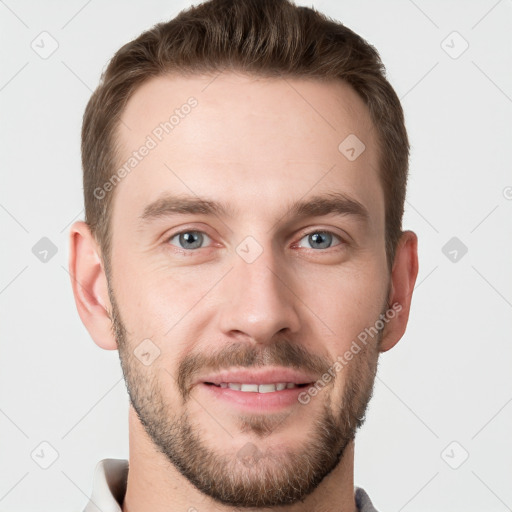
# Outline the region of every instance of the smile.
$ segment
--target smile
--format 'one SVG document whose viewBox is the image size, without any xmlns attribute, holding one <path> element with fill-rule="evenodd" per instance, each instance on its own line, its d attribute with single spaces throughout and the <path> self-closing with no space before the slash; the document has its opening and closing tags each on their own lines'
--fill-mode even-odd
<svg viewBox="0 0 512 512">
<path fill-rule="evenodd" d="M 227 388 L 235 390 L 244 392 L 261 393 L 269 393 L 277 391 L 281 391 L 287 389 L 292 389 L 298 387 L 303 387 L 308 384 L 296 384 L 292 382 L 268 383 L 264 383 L 260 384 L 254 383 L 221 382 L 220 384 L 215 384 L 210 382 L 206 382 L 207 385 L 213 385 L 217 387 L 223 388 Z"/>
</svg>

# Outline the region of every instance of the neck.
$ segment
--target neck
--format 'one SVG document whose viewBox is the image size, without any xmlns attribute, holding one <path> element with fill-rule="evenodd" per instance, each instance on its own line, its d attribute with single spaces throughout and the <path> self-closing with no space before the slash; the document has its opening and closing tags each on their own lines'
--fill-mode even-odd
<svg viewBox="0 0 512 512">
<path fill-rule="evenodd" d="M 214 501 L 197 490 L 154 445 L 141 424 L 132 406 L 129 407 L 129 468 L 126 493 L 122 507 L 122 512 L 181 512 L 185 510 L 199 512 L 233 512 L 234 508 Z M 303 502 L 267 510 L 283 512 L 357 512 L 354 497 L 353 470 L 354 461 L 354 440 L 347 445 L 339 465 L 325 477 L 313 493 L 307 496 Z M 252 509 L 243 509 L 248 512 Z"/>
</svg>

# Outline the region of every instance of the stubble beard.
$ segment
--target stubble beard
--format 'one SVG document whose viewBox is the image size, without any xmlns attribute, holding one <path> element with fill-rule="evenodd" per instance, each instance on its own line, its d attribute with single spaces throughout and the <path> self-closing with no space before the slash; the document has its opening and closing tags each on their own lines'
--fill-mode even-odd
<svg viewBox="0 0 512 512">
<path fill-rule="evenodd" d="M 270 445 L 264 439 L 286 426 L 286 415 L 241 415 L 238 419 L 238 432 L 253 435 L 255 442 L 248 442 L 240 449 L 222 451 L 206 444 L 203 438 L 208 425 L 194 421 L 185 405 L 192 398 L 177 386 L 184 412 L 178 415 L 173 412 L 154 373 L 149 377 L 142 370 L 142 364 L 133 354 L 134 345 L 129 338 L 113 293 L 109 288 L 112 309 L 111 316 L 114 333 L 117 341 L 121 364 L 131 404 L 153 444 L 181 474 L 201 492 L 219 503 L 235 507 L 277 507 L 304 501 L 339 464 L 349 443 L 355 436 L 357 430 L 364 424 L 367 407 L 373 393 L 373 387 L 378 364 L 378 338 L 372 345 L 368 345 L 341 371 L 346 372 L 341 404 L 334 408 L 328 390 L 324 389 L 313 400 L 324 399 L 323 407 L 304 435 L 300 446 L 280 451 L 263 447 Z M 220 428 L 220 423 L 211 418 L 210 425 L 214 428 Z M 308 415 L 308 405 L 301 405 L 304 409 L 298 413 Z M 293 345 L 285 341 L 284 349 Z M 216 417 L 205 412 L 205 418 Z M 182 360 L 178 368 L 184 368 Z M 230 426 L 229 432 L 237 432 Z"/>
</svg>

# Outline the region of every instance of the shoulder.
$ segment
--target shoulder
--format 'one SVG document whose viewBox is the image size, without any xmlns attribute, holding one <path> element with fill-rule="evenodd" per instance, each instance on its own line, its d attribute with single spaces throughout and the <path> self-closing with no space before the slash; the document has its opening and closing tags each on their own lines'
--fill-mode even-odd
<svg viewBox="0 0 512 512">
<path fill-rule="evenodd" d="M 370 499 L 370 498 L 364 489 L 355 486 L 355 499 L 357 508 L 359 512 L 379 512 L 375 508 Z"/>
</svg>

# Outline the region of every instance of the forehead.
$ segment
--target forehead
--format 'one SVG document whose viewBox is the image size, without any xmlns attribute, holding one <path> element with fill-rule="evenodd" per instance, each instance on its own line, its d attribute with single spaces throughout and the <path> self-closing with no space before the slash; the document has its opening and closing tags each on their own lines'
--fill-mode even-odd
<svg viewBox="0 0 512 512">
<path fill-rule="evenodd" d="M 326 81 L 285 78 L 264 78 L 225 72 L 219 75 L 184 76 L 166 75 L 151 79 L 138 88 L 128 102 L 118 127 L 118 167 L 125 167 L 122 180 L 116 187 L 116 203 L 120 203 L 139 215 L 148 203 L 169 192 L 219 199 L 232 203 L 233 209 L 244 210 L 257 204 L 278 216 L 284 199 L 299 198 L 308 194 L 338 189 L 364 204 L 377 215 L 383 213 L 382 189 L 378 175 L 378 152 L 376 132 L 365 103 L 348 84 L 340 81 Z"/>
</svg>

